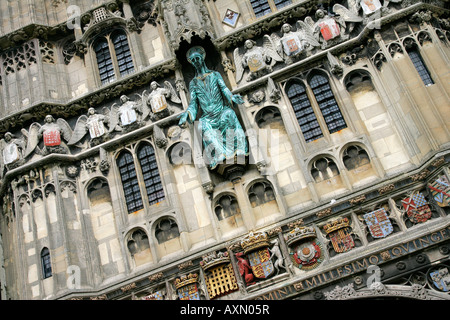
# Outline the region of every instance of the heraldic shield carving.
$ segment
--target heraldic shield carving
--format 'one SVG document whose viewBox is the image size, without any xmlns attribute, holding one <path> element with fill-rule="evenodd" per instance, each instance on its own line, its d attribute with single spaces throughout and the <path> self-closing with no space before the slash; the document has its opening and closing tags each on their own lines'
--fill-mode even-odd
<svg viewBox="0 0 450 320">
<path fill-rule="evenodd" d="M 322 245 L 316 238 L 316 233 L 314 227 L 297 227 L 284 236 L 289 249 L 289 254 L 292 261 L 295 266 L 302 270 L 310 270 L 315 268 L 323 261 L 323 254 Z"/>
<path fill-rule="evenodd" d="M 332 242 L 333 248 L 337 253 L 341 253 L 346 252 L 352 249 L 355 245 L 352 235 L 352 230 L 350 226 L 350 222 L 348 218 L 340 218 L 323 226 L 324 230 L 327 234 Z"/>
<path fill-rule="evenodd" d="M 432 213 L 430 208 L 423 194 L 419 192 L 414 192 L 411 196 L 406 198 L 401 201 L 402 204 L 410 221 L 414 223 L 421 223 L 426 221 L 431 218 Z"/>
<path fill-rule="evenodd" d="M 268 237 L 266 233 L 262 232 L 255 233 L 251 232 L 241 241 L 241 246 L 244 250 L 244 254 L 246 255 L 253 274 L 256 278 L 261 279 L 267 279 L 274 273 L 275 269 L 273 263 L 271 259 L 271 255 L 269 249 L 270 242 Z"/>
<path fill-rule="evenodd" d="M 448 179 L 445 175 L 441 175 L 434 181 L 428 185 L 429 188 L 433 197 L 437 204 L 441 207 L 446 207 L 450 206 L 450 183 Z"/>
<path fill-rule="evenodd" d="M 436 269 L 430 272 L 429 273 L 429 277 L 431 278 L 432 282 L 436 289 L 437 289 L 444 292 L 449 292 L 450 290 L 450 276 L 448 268 L 443 266 Z"/>
<path fill-rule="evenodd" d="M 213 252 L 202 257 L 203 260 L 200 263 L 205 275 L 205 281 L 210 299 L 217 298 L 238 290 L 237 280 L 236 279 L 228 252 Z"/>
<path fill-rule="evenodd" d="M 385 238 L 393 232 L 393 226 L 389 218 L 387 213 L 384 208 L 383 208 L 364 214 L 364 219 L 373 238 Z"/>
<path fill-rule="evenodd" d="M 175 285 L 179 299 L 182 300 L 200 300 L 200 295 L 198 287 L 198 274 L 194 274 L 190 273 L 192 274 L 185 275 L 175 280 Z"/>
</svg>

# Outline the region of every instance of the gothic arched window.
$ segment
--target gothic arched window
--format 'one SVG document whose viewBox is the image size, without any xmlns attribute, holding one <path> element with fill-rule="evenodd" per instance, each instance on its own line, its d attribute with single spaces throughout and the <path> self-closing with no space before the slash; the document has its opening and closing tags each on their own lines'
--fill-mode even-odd
<svg viewBox="0 0 450 320">
<path fill-rule="evenodd" d="M 148 198 L 149 204 L 153 205 L 160 202 L 165 199 L 164 191 L 159 173 L 154 150 L 152 146 L 148 144 L 142 144 L 139 148 L 137 154 L 141 169 L 144 183 L 146 190 Z"/>
<path fill-rule="evenodd" d="M 143 207 L 143 203 L 141 195 L 133 157 L 130 152 L 124 151 L 120 153 L 117 159 L 117 164 L 119 171 L 121 179 L 127 207 L 128 213 L 132 213 L 144 208 Z"/>
<path fill-rule="evenodd" d="M 124 76 L 130 73 L 134 72 L 134 66 L 126 33 L 122 30 L 117 30 L 110 34 L 103 35 L 97 38 L 93 46 L 95 52 L 100 79 L 101 83 L 104 84 L 109 83 L 117 78 Z"/>
<path fill-rule="evenodd" d="M 290 101 L 294 111 L 302 132 L 307 143 L 308 142 L 313 141 L 322 137 L 323 134 L 307 94 L 305 86 L 297 81 L 293 81 L 286 89 L 287 95 Z"/>
<path fill-rule="evenodd" d="M 315 73 L 309 80 L 309 84 L 314 94 L 316 100 L 321 111 L 326 124 L 330 133 L 331 134 L 347 127 L 346 123 L 341 112 L 334 95 L 327 77 L 319 73 Z"/>
<path fill-rule="evenodd" d="M 43 277 L 44 279 L 48 278 L 52 276 L 52 270 L 50 253 L 48 248 L 44 247 L 41 252 L 41 262 Z"/>
</svg>

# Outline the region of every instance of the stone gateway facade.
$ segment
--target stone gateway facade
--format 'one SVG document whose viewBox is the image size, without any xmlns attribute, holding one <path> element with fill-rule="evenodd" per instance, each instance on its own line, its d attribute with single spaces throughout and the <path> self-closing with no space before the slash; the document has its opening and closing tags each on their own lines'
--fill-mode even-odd
<svg viewBox="0 0 450 320">
<path fill-rule="evenodd" d="M 436 0 L 357 1 L 255 0 L 34 0 L 0 2 L 0 294 L 1 300 L 160 300 L 399 299 L 450 299 L 450 28 L 448 2 Z M 238 139 L 243 152 L 231 149 Z M 229 127 L 242 129 L 238 137 Z M 219 152 L 222 140 L 226 155 Z"/>
</svg>

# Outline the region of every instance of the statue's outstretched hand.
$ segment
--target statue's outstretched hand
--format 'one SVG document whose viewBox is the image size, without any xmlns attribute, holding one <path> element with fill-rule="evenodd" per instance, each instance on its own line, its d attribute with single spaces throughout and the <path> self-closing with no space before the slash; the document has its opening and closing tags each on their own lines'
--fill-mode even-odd
<svg viewBox="0 0 450 320">
<path fill-rule="evenodd" d="M 243 104 L 244 102 L 243 97 L 237 94 L 232 96 L 232 101 L 237 104 Z"/>
<path fill-rule="evenodd" d="M 180 118 L 178 125 L 181 127 L 185 127 L 186 125 L 187 120 L 188 116 L 189 115 L 187 111 L 183 113 L 178 116 L 179 120 Z"/>
</svg>

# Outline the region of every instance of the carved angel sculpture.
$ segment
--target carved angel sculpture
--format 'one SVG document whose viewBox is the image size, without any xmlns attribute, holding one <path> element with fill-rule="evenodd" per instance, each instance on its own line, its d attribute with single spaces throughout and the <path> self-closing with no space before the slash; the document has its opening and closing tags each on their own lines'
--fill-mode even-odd
<svg viewBox="0 0 450 320">
<path fill-rule="evenodd" d="M 142 107 L 142 119 L 145 120 L 150 114 L 150 119 L 153 121 L 159 120 L 168 116 L 174 113 L 174 111 L 169 104 L 167 100 L 177 104 L 181 104 L 181 100 L 178 95 L 176 91 L 172 85 L 169 81 L 164 81 L 164 87 L 161 87 L 156 81 L 152 81 L 150 85 L 151 92 L 147 95 L 147 91 L 144 91 L 142 95 L 143 100 Z"/>
<path fill-rule="evenodd" d="M 109 118 L 109 132 L 118 131 L 123 131 L 123 129 L 133 129 L 135 125 L 140 123 L 139 118 L 142 113 L 141 104 L 131 101 L 129 97 L 125 95 L 120 96 L 121 106 L 114 102 L 109 111 L 105 106 L 104 110 L 104 114 L 107 114 Z"/>
<path fill-rule="evenodd" d="M 29 156 L 32 152 L 36 150 L 41 139 L 43 139 L 44 145 L 43 149 L 37 152 L 42 155 L 46 155 L 52 153 L 60 153 L 64 154 L 68 151 L 66 146 L 64 146 L 61 137 L 66 141 L 69 141 L 72 135 L 72 130 L 68 123 L 63 119 L 59 118 L 55 121 L 52 115 L 47 115 L 45 118 L 45 122 L 42 126 L 36 122 L 31 124 L 29 130 L 22 129 L 22 133 L 27 137 L 27 147 L 24 156 L 25 157 Z"/>
<path fill-rule="evenodd" d="M 246 79 L 249 82 L 263 75 L 263 74 L 272 72 L 272 67 L 278 62 L 282 62 L 283 60 L 277 52 L 271 37 L 268 35 L 263 35 L 263 47 L 256 46 L 256 42 L 252 40 L 246 40 L 244 46 L 245 52 L 242 56 L 238 47 L 233 52 L 236 69 L 236 81 L 240 82 L 244 73 L 247 68 L 249 69 L 249 73 Z"/>
<path fill-rule="evenodd" d="M 363 18 L 352 12 L 348 9 L 341 5 L 334 5 L 333 10 L 340 16 L 336 17 L 330 17 L 323 9 L 318 9 L 315 14 L 316 22 L 314 23 L 310 17 L 305 18 L 305 22 L 313 26 L 314 35 L 322 44 L 322 50 L 328 47 L 330 43 L 335 43 L 340 41 L 338 40 L 345 40 L 349 38 L 349 34 L 346 31 L 346 21 L 352 24 L 351 28 L 355 27 L 353 23 L 364 21 Z"/>
<path fill-rule="evenodd" d="M 2 176 L 5 166 L 9 170 L 17 167 L 24 163 L 24 154 L 26 146 L 26 142 L 24 138 L 16 138 L 11 132 L 6 132 L 4 138 L 0 142 L 2 162 L 1 163 L 0 176 Z"/>
<path fill-rule="evenodd" d="M 71 139 L 67 143 L 69 146 L 77 143 L 89 132 L 91 140 L 98 139 L 104 136 L 108 132 L 105 127 L 105 124 L 109 123 L 109 117 L 103 114 L 98 114 L 94 108 L 89 108 L 87 115 L 83 115 L 79 117 L 75 126 Z"/>
<path fill-rule="evenodd" d="M 348 9 L 342 5 L 336 3 L 333 7 L 333 11 L 338 15 L 337 21 L 344 29 L 342 33 L 345 37 L 345 31 L 348 35 L 353 31 L 355 24 L 363 21 L 363 17 L 359 16 L 359 12 L 361 8 L 361 3 L 365 1 L 355 0 L 348 0 L 348 4 L 349 8 Z M 346 30 L 346 23 L 349 23 L 348 30 Z M 365 2 L 371 2 L 371 0 Z"/>
<path fill-rule="evenodd" d="M 283 24 L 281 31 L 284 35 L 280 38 L 276 33 L 272 34 L 272 38 L 277 45 L 277 51 L 284 60 L 285 64 L 291 64 L 296 61 L 300 59 L 307 50 L 311 51 L 314 47 L 321 46 L 314 37 L 312 31 L 311 27 L 300 21 L 297 24 L 297 31 L 293 31 L 293 29 L 291 25 L 287 23 Z"/>
</svg>

